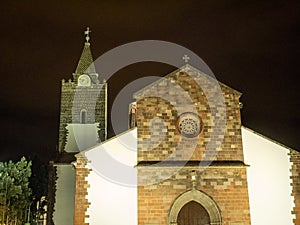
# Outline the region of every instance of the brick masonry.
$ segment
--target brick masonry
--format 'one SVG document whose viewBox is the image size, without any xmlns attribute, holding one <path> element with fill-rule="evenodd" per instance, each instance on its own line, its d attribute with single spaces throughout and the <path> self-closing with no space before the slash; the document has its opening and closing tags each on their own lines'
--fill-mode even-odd
<svg viewBox="0 0 300 225">
<path fill-rule="evenodd" d="M 290 150 L 290 161 L 292 162 L 292 166 L 291 171 L 292 175 L 291 177 L 292 181 L 291 186 L 292 184 L 292 196 L 294 197 L 294 201 L 295 205 L 292 214 L 294 214 L 295 218 L 294 219 L 294 224 L 296 225 L 300 224 L 300 153 L 294 150 Z"/>
<path fill-rule="evenodd" d="M 201 172 L 197 171 L 197 176 L 196 189 L 204 193 L 217 203 L 222 217 L 222 225 L 230 225 L 234 222 L 240 222 L 244 225 L 250 225 L 250 216 L 248 200 L 248 194 L 246 176 L 246 169 L 242 167 L 223 167 L 213 166 Z M 197 165 L 193 167 L 185 167 L 169 178 L 157 184 L 144 186 L 140 186 L 138 190 L 138 209 L 139 213 L 138 220 L 139 225 L 153 224 L 158 225 L 165 225 L 167 222 L 171 206 L 177 197 L 186 192 L 193 189 L 193 185 L 191 179 L 191 174 L 193 170 L 197 169 Z M 155 173 L 164 173 L 171 168 L 159 168 L 150 169 L 140 168 L 139 171 L 139 178 L 142 179 L 145 177 L 151 176 Z"/>
<path fill-rule="evenodd" d="M 138 101 L 137 106 L 138 147 L 139 151 L 138 160 L 141 161 L 164 160 L 177 150 L 179 152 L 174 155 L 173 159 L 187 160 L 201 160 L 208 144 L 213 142 L 218 152 L 216 160 L 238 160 L 243 161 L 242 141 L 241 134 L 240 107 L 239 99 L 240 93 L 224 85 L 220 85 L 226 109 L 225 114 L 218 105 L 209 106 L 206 95 L 209 95 L 218 98 L 217 88 L 213 86 L 220 84 L 214 81 L 210 78 L 190 68 L 188 72 L 182 71 L 176 71 L 166 76 L 167 78 L 134 95 Z M 181 136 L 176 126 L 177 120 L 181 112 L 187 112 L 193 110 L 198 114 L 202 121 L 202 131 L 196 139 L 185 138 Z M 216 118 L 224 116 L 226 125 L 222 126 L 226 129 L 215 126 Z M 192 156 L 186 155 L 186 150 L 192 142 L 196 144 L 196 147 L 192 146 L 194 151 Z M 164 130 L 153 122 L 153 118 L 164 122 Z M 162 97 L 166 96 L 174 102 L 168 101 Z M 162 133 L 166 136 L 160 141 Z M 184 143 L 179 148 L 178 142 Z M 147 97 L 152 95 L 160 97 Z M 187 99 L 188 95 L 189 104 L 186 103 Z M 176 86 L 171 84 L 175 82 Z M 198 84 L 202 84 L 200 88 Z M 202 89 L 206 90 L 206 94 Z M 215 112 L 215 117 L 212 112 Z"/>
<path fill-rule="evenodd" d="M 88 193 L 87 191 L 89 187 L 88 181 L 86 179 L 90 173 L 90 169 L 86 168 L 87 161 L 85 157 L 81 154 L 77 154 L 76 157 L 77 158 L 76 163 L 76 181 L 75 202 L 75 210 L 74 221 L 74 225 L 88 225 L 88 223 L 86 223 L 85 219 L 89 216 L 85 214 L 90 204 L 87 199 L 87 195 Z"/>
<path fill-rule="evenodd" d="M 168 219 L 172 204 L 178 197 L 192 188 L 190 174 L 194 170 L 198 173 L 195 188 L 209 198 L 213 199 L 220 211 L 222 223 L 226 225 L 237 224 L 250 225 L 250 217 L 246 172 L 246 167 L 243 162 L 243 153 L 241 133 L 240 106 L 239 99 L 241 94 L 225 85 L 218 82 L 188 65 L 173 72 L 157 82 L 136 93 L 137 105 L 138 151 L 138 225 L 164 225 L 168 222 L 176 223 Z M 177 126 L 177 122 L 181 113 L 192 112 L 198 115 L 201 121 L 201 131 L 197 137 L 187 138 L 182 136 Z M 202 160 L 215 162 L 205 169 L 199 170 L 199 165 L 187 166 Z M 224 98 L 224 108 L 217 100 L 220 96 Z M 173 166 L 163 164 L 170 161 L 175 162 Z M 217 123 L 219 118 L 224 118 L 223 123 Z M 177 163 L 182 164 L 179 169 L 175 167 Z M 218 86 L 221 91 L 218 96 Z M 181 162 L 187 162 L 186 166 Z M 171 178 L 165 178 L 170 174 Z"/>
</svg>

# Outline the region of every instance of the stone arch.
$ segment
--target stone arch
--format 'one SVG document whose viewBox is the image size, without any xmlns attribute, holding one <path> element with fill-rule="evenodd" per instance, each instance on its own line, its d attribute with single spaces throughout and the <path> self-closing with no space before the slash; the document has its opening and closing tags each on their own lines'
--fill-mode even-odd
<svg viewBox="0 0 300 225">
<path fill-rule="evenodd" d="M 200 191 L 196 190 L 191 190 L 182 194 L 176 198 L 171 207 L 168 216 L 167 221 L 167 225 L 176 225 L 177 223 L 177 218 L 180 211 L 183 206 L 189 202 L 192 201 L 198 202 L 200 204 L 205 208 L 209 215 L 210 219 L 210 224 L 213 225 L 221 225 L 222 223 L 221 218 L 221 214 L 220 210 L 215 202 L 211 197 Z"/>
</svg>

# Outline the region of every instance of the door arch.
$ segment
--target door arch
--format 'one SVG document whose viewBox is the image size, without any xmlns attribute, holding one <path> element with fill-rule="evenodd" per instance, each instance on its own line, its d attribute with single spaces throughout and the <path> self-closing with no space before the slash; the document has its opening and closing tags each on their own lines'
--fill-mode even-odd
<svg viewBox="0 0 300 225">
<path fill-rule="evenodd" d="M 220 225 L 222 224 L 221 219 L 221 214 L 219 209 L 217 205 L 213 199 L 204 193 L 200 191 L 196 190 L 191 190 L 182 194 L 175 199 L 170 209 L 167 220 L 167 225 L 180 225 L 177 220 L 180 213 L 184 206 L 191 202 L 194 202 L 199 204 L 207 213 L 209 217 L 209 224 L 212 225 Z"/>
<path fill-rule="evenodd" d="M 210 220 L 209 215 L 205 208 L 202 205 L 195 201 L 191 201 L 187 203 L 180 209 L 177 219 L 177 224 L 180 225 L 208 225 L 210 224 Z"/>
</svg>

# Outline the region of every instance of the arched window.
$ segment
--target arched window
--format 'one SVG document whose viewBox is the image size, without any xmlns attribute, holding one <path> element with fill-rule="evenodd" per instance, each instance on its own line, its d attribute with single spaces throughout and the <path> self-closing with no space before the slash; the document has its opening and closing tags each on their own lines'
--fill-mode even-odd
<svg viewBox="0 0 300 225">
<path fill-rule="evenodd" d="M 87 110 L 86 109 L 82 109 L 80 112 L 80 123 L 82 124 L 86 124 L 87 122 Z"/>
</svg>

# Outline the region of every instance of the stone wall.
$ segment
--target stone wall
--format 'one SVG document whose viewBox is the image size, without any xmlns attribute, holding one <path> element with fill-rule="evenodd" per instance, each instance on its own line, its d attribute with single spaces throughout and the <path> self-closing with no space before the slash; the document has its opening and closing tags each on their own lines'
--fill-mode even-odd
<svg viewBox="0 0 300 225">
<path fill-rule="evenodd" d="M 87 197 L 89 185 L 86 179 L 90 173 L 90 169 L 86 168 L 87 163 L 85 157 L 81 154 L 76 155 L 77 158 L 76 163 L 76 179 L 75 200 L 75 208 L 74 221 L 74 225 L 88 225 L 85 220 L 88 216 L 86 213 L 88 208 L 90 204 L 87 199 Z"/>
<path fill-rule="evenodd" d="M 291 178 L 293 182 L 292 183 L 292 196 L 294 197 L 294 201 L 295 205 L 292 214 L 294 214 L 295 215 L 294 222 L 295 225 L 300 224 L 300 153 L 294 150 L 290 150 L 290 161 L 292 162 L 292 166 L 291 171 L 292 175 Z"/>
<path fill-rule="evenodd" d="M 106 119 L 107 107 L 107 83 L 101 84 L 92 84 L 92 87 L 81 87 L 77 86 L 76 82 L 70 80 L 66 83 L 63 79 L 62 83 L 61 92 L 60 121 L 59 132 L 59 152 L 63 152 L 66 142 L 67 132 L 66 128 L 67 124 L 74 123 L 81 123 L 80 118 L 80 113 L 83 108 L 87 111 L 87 119 L 86 123 L 99 123 L 99 132 L 98 132 L 100 140 L 106 140 L 107 133 L 106 129 L 107 125 Z"/>
<path fill-rule="evenodd" d="M 250 225 L 250 214 L 248 200 L 248 194 L 246 172 L 246 168 L 242 165 L 232 165 L 230 166 L 221 164 L 212 166 L 201 172 L 197 171 L 197 170 L 197 166 L 192 166 L 188 165 L 180 170 L 169 178 L 157 183 L 150 185 L 141 185 L 138 189 L 138 202 L 139 210 L 138 225 L 164 225 L 173 222 L 169 220 L 173 202 L 181 195 L 192 189 L 200 191 L 214 202 L 218 206 L 220 215 L 221 217 L 222 225 L 230 225 L 236 223 L 246 225 Z M 139 175 L 139 182 L 143 184 L 145 182 L 141 179 L 152 177 L 154 173 L 159 177 L 161 173 L 165 173 L 172 168 L 163 167 L 151 168 L 144 168 L 142 167 L 138 169 Z M 192 170 L 196 170 L 196 180 L 194 186 L 191 178 Z M 210 210 L 209 205 L 205 207 L 205 202 L 200 202 L 208 212 Z"/>
<path fill-rule="evenodd" d="M 243 157 L 241 133 L 240 108 L 239 98 L 241 94 L 226 86 L 219 83 L 205 75 L 191 69 L 186 72 L 175 71 L 162 80 L 134 95 L 137 100 L 138 151 L 138 161 L 150 161 L 170 159 L 173 160 L 202 160 L 206 151 L 217 151 L 216 160 L 236 160 L 243 161 Z M 202 124 L 200 134 L 194 139 L 182 137 L 178 130 L 177 123 L 179 116 L 186 112 L 193 112 L 199 116 Z M 208 101 L 206 97 L 209 95 L 216 98 L 224 97 L 224 107 L 221 106 L 219 102 Z M 221 124 L 216 124 L 217 120 L 223 117 L 224 119 Z M 218 96 L 218 86 L 221 90 Z M 186 150 L 191 148 L 191 152 Z"/>
<path fill-rule="evenodd" d="M 208 199 L 212 199 L 217 207 L 220 214 L 220 220 L 211 215 L 211 223 L 229 225 L 235 224 L 244 225 L 250 225 L 250 217 L 246 168 L 244 162 L 241 132 L 240 105 L 239 98 L 241 94 L 225 85 L 220 83 L 195 69 L 187 65 L 135 94 L 137 101 L 138 155 L 138 225 L 155 225 L 176 224 L 176 221 L 170 220 L 171 205 L 181 195 L 192 189 L 196 190 Z M 194 125 L 199 121 L 200 127 L 199 132 L 192 136 L 185 136 L 181 130 L 180 119 L 186 115 L 193 120 L 192 124 L 187 123 L 188 132 L 198 128 Z M 193 186 L 191 180 L 191 172 L 197 173 Z M 209 213 L 214 214 L 209 207 L 199 202 Z"/>
</svg>

